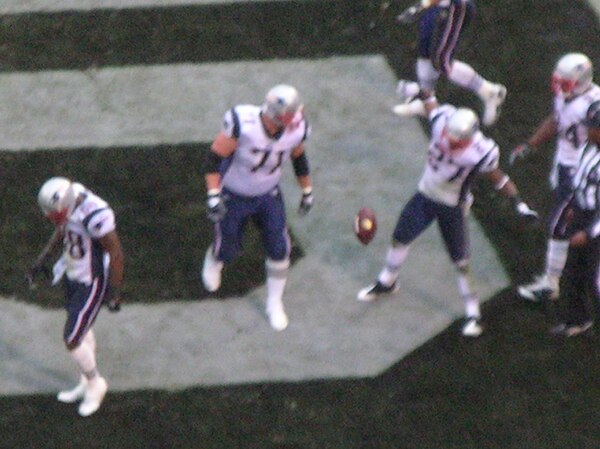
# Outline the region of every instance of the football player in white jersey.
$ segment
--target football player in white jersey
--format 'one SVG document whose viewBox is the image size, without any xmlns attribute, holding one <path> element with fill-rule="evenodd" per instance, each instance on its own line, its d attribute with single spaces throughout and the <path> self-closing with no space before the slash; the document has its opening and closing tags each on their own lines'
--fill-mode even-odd
<svg viewBox="0 0 600 449">
<path fill-rule="evenodd" d="M 519 158 L 523 158 L 540 146 L 552 140 L 556 140 L 556 146 L 553 165 L 550 177 L 552 192 L 552 208 L 548 221 L 549 240 L 547 244 L 545 274 L 536 277 L 532 283 L 519 286 L 517 290 L 520 296 L 528 300 L 536 302 L 547 299 L 556 299 L 559 294 L 559 282 L 567 257 L 569 244 L 562 221 L 558 219 L 564 209 L 569 198 L 572 187 L 572 180 L 578 166 L 583 144 L 587 138 L 587 128 L 583 123 L 589 106 L 595 101 L 600 99 L 600 87 L 593 83 L 593 69 L 591 61 L 586 55 L 579 53 L 567 53 L 559 59 L 553 72 L 552 87 L 555 95 L 553 110 L 537 128 L 527 141 L 519 145 L 512 151 L 510 159 L 511 165 Z"/>
<path fill-rule="evenodd" d="M 359 292 L 358 299 L 362 301 L 373 301 L 381 295 L 397 291 L 400 268 L 408 254 L 410 245 L 433 221 L 437 220 L 441 234 L 450 257 L 457 270 L 458 288 L 464 301 L 466 317 L 462 330 L 463 336 L 476 337 L 482 333 L 479 299 L 472 287 L 469 277 L 469 242 L 465 220 L 472 199 L 470 185 L 476 175 L 482 175 L 492 182 L 496 190 L 511 199 L 518 213 L 523 216 L 535 219 L 538 215 L 520 199 L 516 186 L 498 166 L 499 152 L 498 145 L 479 130 L 479 121 L 473 110 L 446 105 L 439 105 L 435 97 L 426 95 L 423 99 L 428 115 L 431 128 L 431 137 L 427 161 L 416 192 L 403 209 L 396 224 L 392 238 L 392 244 L 388 250 L 385 264 L 376 281 Z"/>
<path fill-rule="evenodd" d="M 240 251 L 244 226 L 250 218 L 260 229 L 266 254 L 267 292 L 266 311 L 271 327 L 278 331 L 285 330 L 289 323 L 282 301 L 287 276 L 291 246 L 286 221 L 285 207 L 279 185 L 283 165 L 291 159 L 296 177 L 303 193 L 298 212 L 305 215 L 313 205 L 312 182 L 304 145 L 310 131 L 297 90 L 292 86 L 281 84 L 270 89 L 262 106 L 242 104 L 234 107 L 225 113 L 222 130 L 216 137 L 206 158 L 205 177 L 207 192 L 207 215 L 214 223 L 215 234 L 213 243 L 206 251 L 202 273 L 204 288 L 211 293 L 221 286 L 221 274 L 224 264 L 230 263 Z"/>
<path fill-rule="evenodd" d="M 485 80 L 470 64 L 453 58 L 462 34 L 470 22 L 474 14 L 475 6 L 473 0 L 422 0 L 418 8 L 410 9 L 415 13 L 397 17 L 401 22 L 405 19 L 412 21 L 418 19 L 418 55 L 416 65 L 416 73 L 421 90 L 433 93 L 441 74 L 453 83 L 474 93 L 480 98 L 484 106 L 482 117 L 482 123 L 487 126 L 494 124 L 499 116 L 500 108 L 505 100 L 507 93 L 506 86 Z M 394 112 L 399 115 L 412 115 L 417 112 L 425 115 L 424 107 L 421 101 L 410 95 L 406 95 L 403 84 L 399 84 L 398 93 L 403 102 L 394 108 Z"/>
<path fill-rule="evenodd" d="M 62 255 L 54 267 L 54 285 L 64 277 L 67 317 L 63 336 L 66 347 L 77 364 L 81 374 L 79 384 L 72 390 L 61 391 L 58 395 L 58 401 L 69 403 L 81 400 L 78 411 L 81 416 L 89 416 L 99 409 L 107 390 L 107 382 L 100 374 L 96 365 L 96 341 L 92 327 L 103 304 L 113 311 L 118 311 L 120 307 L 120 289 L 123 281 L 124 261 L 123 251 L 116 229 L 114 212 L 107 203 L 82 185 L 63 177 L 52 177 L 43 184 L 38 195 L 38 202 L 43 214 L 56 226 L 53 235 L 27 274 L 27 278 L 31 283 L 55 251 L 62 244 Z"/>
</svg>

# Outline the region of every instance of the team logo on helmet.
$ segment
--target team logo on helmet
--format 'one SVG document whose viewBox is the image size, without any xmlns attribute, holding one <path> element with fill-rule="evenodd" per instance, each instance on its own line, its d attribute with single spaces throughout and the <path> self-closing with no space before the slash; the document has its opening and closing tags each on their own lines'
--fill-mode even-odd
<svg viewBox="0 0 600 449">
<path fill-rule="evenodd" d="M 63 224 L 73 210 L 75 203 L 75 195 L 72 183 L 69 179 L 62 177 L 54 177 L 47 180 L 42 186 L 38 195 L 38 203 L 43 213 L 51 221 L 56 224 Z"/>
<path fill-rule="evenodd" d="M 570 53 L 561 57 L 557 63 L 552 76 L 552 89 L 555 94 L 563 96 L 568 99 L 583 93 L 591 86 L 593 79 L 593 68 L 591 60 L 585 55 L 581 53 Z"/>
<path fill-rule="evenodd" d="M 279 126 L 286 127 L 294 121 L 297 113 L 301 111 L 303 106 L 300 101 L 299 95 L 297 91 L 294 87 L 285 84 L 281 84 L 270 89 L 266 96 L 262 109 L 263 114 L 273 121 Z"/>
<path fill-rule="evenodd" d="M 444 130 L 444 134 L 448 142 L 450 150 L 458 150 L 463 149 L 470 144 L 479 128 L 479 120 L 475 112 L 467 108 L 458 108 L 448 119 Z"/>
</svg>

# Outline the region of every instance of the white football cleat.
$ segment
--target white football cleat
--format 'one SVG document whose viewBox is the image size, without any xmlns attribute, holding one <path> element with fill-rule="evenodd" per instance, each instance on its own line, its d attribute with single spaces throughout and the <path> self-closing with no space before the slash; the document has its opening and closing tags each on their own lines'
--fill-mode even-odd
<svg viewBox="0 0 600 449">
<path fill-rule="evenodd" d="M 559 283 L 558 278 L 552 277 L 545 274 L 536 277 L 532 283 L 518 286 L 517 290 L 519 295 L 525 299 L 534 302 L 540 302 L 548 299 L 551 300 L 556 300 L 559 296 Z"/>
<path fill-rule="evenodd" d="M 463 326 L 462 331 L 462 336 L 474 338 L 478 337 L 482 334 L 483 330 L 478 317 L 469 317 Z"/>
<path fill-rule="evenodd" d="M 401 103 L 408 103 L 412 101 L 420 92 L 420 87 L 418 83 L 413 81 L 405 80 L 400 80 L 397 85 L 396 94 L 399 99 Z"/>
<path fill-rule="evenodd" d="M 212 251 L 212 246 L 207 249 L 205 256 L 202 273 L 202 279 L 205 289 L 209 292 L 213 292 L 217 291 L 220 287 L 221 283 L 221 278 L 222 270 L 224 265 L 223 262 L 219 261 L 213 256 Z"/>
<path fill-rule="evenodd" d="M 507 95 L 507 91 L 506 87 L 500 84 L 496 84 L 493 92 L 483 100 L 484 102 L 484 113 L 482 118 L 482 122 L 484 126 L 489 126 L 495 123 L 498 118 L 500 113 L 501 107 L 505 100 Z"/>
<path fill-rule="evenodd" d="M 285 330 L 288 326 L 289 322 L 287 315 L 283 309 L 284 308 L 275 308 L 267 311 L 267 316 L 268 314 L 270 324 L 273 329 L 277 331 L 281 331 Z"/>
<path fill-rule="evenodd" d="M 79 384 L 70 390 L 64 390 L 59 392 L 57 396 L 57 400 L 64 403 L 73 403 L 82 399 L 83 399 L 86 391 L 87 384 L 87 380 L 85 376 L 81 375 Z"/>
<path fill-rule="evenodd" d="M 392 109 L 392 112 L 397 115 L 403 117 L 408 117 L 417 116 L 426 117 L 427 113 L 423 101 L 419 99 L 414 99 L 407 103 L 403 103 L 395 105 Z"/>
<path fill-rule="evenodd" d="M 88 382 L 88 383 L 83 400 L 78 409 L 79 415 L 85 417 L 89 416 L 98 410 L 104 398 L 108 388 L 106 380 L 102 377 L 98 376 L 93 382 Z"/>
</svg>

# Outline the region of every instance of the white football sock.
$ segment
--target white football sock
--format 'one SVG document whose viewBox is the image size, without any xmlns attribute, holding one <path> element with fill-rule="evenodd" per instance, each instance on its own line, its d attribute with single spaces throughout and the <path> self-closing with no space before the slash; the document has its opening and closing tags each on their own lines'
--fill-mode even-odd
<svg viewBox="0 0 600 449">
<path fill-rule="evenodd" d="M 435 91 L 435 90 L 440 74 L 434 67 L 430 59 L 422 58 L 418 58 L 416 64 L 416 72 L 417 78 L 419 85 L 423 90 L 428 91 Z"/>
<path fill-rule="evenodd" d="M 465 265 L 458 266 L 457 279 L 457 285 L 465 306 L 465 313 L 467 317 L 475 317 L 479 318 L 481 316 L 479 299 L 476 293 L 472 287 L 472 282 L 470 278 L 469 267 Z"/>
<path fill-rule="evenodd" d="M 448 74 L 448 79 L 457 85 L 473 92 L 483 98 L 487 98 L 492 92 L 488 93 L 488 89 L 492 87 L 493 85 L 483 79 L 473 68 L 473 67 L 461 61 L 454 60 L 452 64 L 450 72 Z"/>
<path fill-rule="evenodd" d="M 95 354 L 91 347 L 84 339 L 79 346 L 70 351 L 72 356 L 76 362 L 80 370 L 85 376 L 89 380 L 87 381 L 92 381 L 98 374 L 96 366 L 96 359 Z"/>
<path fill-rule="evenodd" d="M 378 277 L 379 282 L 386 286 L 391 286 L 398 278 L 401 266 L 408 254 L 409 250 L 409 245 L 399 244 L 388 249 L 386 260 L 386 264 L 384 268 L 381 272 Z"/>
<path fill-rule="evenodd" d="M 562 240 L 550 239 L 548 242 L 546 257 L 546 274 L 550 277 L 557 279 L 561 276 L 567 260 L 569 244 L 569 240 Z"/>
<path fill-rule="evenodd" d="M 84 341 L 88 344 L 94 354 L 96 353 L 96 342 L 95 335 L 92 329 L 90 328 L 87 333 L 83 340 Z"/>
<path fill-rule="evenodd" d="M 283 308 L 283 304 L 282 299 L 287 279 L 288 268 L 290 264 L 289 259 L 285 259 L 281 261 L 275 261 L 271 259 L 267 259 L 265 264 L 267 275 L 267 302 L 266 307 L 267 311 L 277 308 Z"/>
</svg>

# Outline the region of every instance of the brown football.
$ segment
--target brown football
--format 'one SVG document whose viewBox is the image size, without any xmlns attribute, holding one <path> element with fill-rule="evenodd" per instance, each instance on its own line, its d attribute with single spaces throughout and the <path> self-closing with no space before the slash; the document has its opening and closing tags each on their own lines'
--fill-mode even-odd
<svg viewBox="0 0 600 449">
<path fill-rule="evenodd" d="M 359 210 L 354 219 L 354 232 L 360 242 L 365 245 L 369 244 L 375 236 L 377 229 L 377 222 L 375 214 L 373 210 L 367 207 L 364 207 Z"/>
</svg>

